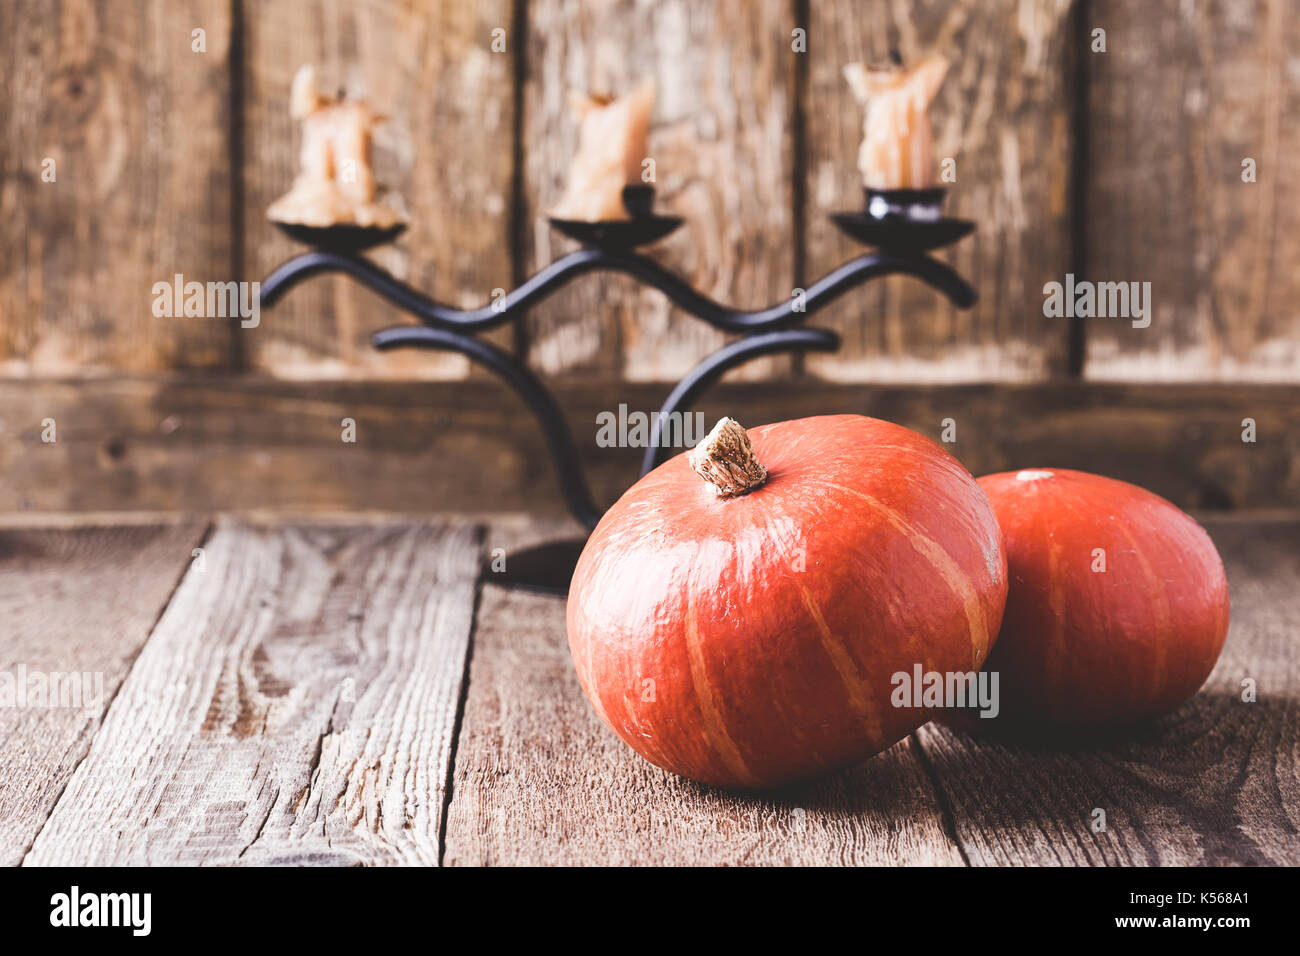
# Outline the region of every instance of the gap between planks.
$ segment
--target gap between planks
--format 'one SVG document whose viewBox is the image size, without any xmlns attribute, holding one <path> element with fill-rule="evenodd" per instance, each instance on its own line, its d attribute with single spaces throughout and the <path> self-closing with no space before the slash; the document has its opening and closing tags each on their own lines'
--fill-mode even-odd
<svg viewBox="0 0 1300 956">
<path fill-rule="evenodd" d="M 962 865 L 961 855 L 941 821 L 934 791 L 908 739 L 872 761 L 827 779 L 760 796 L 723 792 L 672 775 L 639 758 L 600 723 L 584 697 L 570 662 L 561 598 L 508 590 L 486 583 L 481 594 L 447 819 L 445 865 L 624 865 L 887 864 Z M 513 549 L 563 536 L 562 525 L 540 521 L 490 529 L 489 545 Z"/>
<path fill-rule="evenodd" d="M 63 794 L 70 777 L 83 762 L 102 721 L 189 565 L 193 549 L 203 544 L 210 524 L 205 521 L 182 520 L 165 523 L 69 528 L 65 523 L 4 529 L 0 536 L 0 615 L 4 619 L 5 639 L 0 645 L 0 665 L 11 675 L 20 667 L 53 680 L 56 675 L 90 676 L 93 700 L 85 697 L 84 685 L 77 687 L 83 707 L 11 707 L 0 710 L 0 738 L 6 742 L 0 761 L 0 865 L 21 863 Z"/>
</svg>

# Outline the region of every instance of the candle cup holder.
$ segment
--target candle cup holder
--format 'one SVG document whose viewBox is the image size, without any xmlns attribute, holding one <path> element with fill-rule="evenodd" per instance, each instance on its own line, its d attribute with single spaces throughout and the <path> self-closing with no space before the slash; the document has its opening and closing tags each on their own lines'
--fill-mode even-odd
<svg viewBox="0 0 1300 956">
<path fill-rule="evenodd" d="M 394 240 L 406 230 L 407 224 L 403 222 L 386 227 L 339 224 L 326 227 L 320 227 L 275 221 L 275 225 L 292 239 L 315 247 L 345 254 L 358 253 Z"/>
<path fill-rule="evenodd" d="M 634 219 L 648 217 L 652 215 L 655 192 L 655 187 L 647 184 L 625 186 L 622 192 L 622 200 L 624 207 Z"/>
<path fill-rule="evenodd" d="M 877 205 L 887 215 L 837 214 L 832 217 L 846 235 L 880 249 L 849 261 L 813 283 L 802 295 L 755 310 L 735 309 L 709 299 L 655 261 L 632 250 L 681 226 L 682 219 L 652 214 L 653 187 L 632 186 L 623 193 L 631 219 L 597 224 L 551 220 L 554 227 L 584 244 L 584 248 L 552 262 L 494 303 L 465 311 L 439 303 L 357 253 L 389 239 L 371 233 L 365 243 L 347 227 L 305 231 L 278 224 L 292 236 L 310 242 L 315 248 L 280 265 L 261 284 L 261 308 L 270 310 L 291 288 L 320 273 L 344 273 L 414 317 L 421 324 L 393 326 L 375 333 L 370 340 L 377 349 L 420 348 L 456 352 L 492 372 L 521 397 L 538 422 L 553 463 L 567 509 L 590 533 L 603 513 L 591 497 L 571 432 L 551 391 L 524 362 L 476 334 L 523 318 L 527 309 L 579 276 L 594 271 L 618 271 L 660 291 L 678 308 L 724 332 L 741 336 L 704 358 L 671 389 L 661 408 L 642 458 L 642 475 L 663 462 L 674 449 L 664 446 L 662 429 L 729 370 L 760 356 L 813 351 L 835 352 L 841 337 L 827 329 L 797 328 L 809 315 L 871 279 L 897 274 L 914 276 L 965 309 L 975 303 L 975 291 L 951 267 L 923 253 L 967 235 L 974 224 L 956 219 L 918 220 Z M 508 556 L 505 572 L 491 576 L 499 584 L 564 594 L 585 538 L 551 542 Z M 917 208 L 941 204 L 943 189 L 918 191 L 926 195 L 901 196 L 898 191 L 878 191 L 883 200 L 906 200 Z"/>
<path fill-rule="evenodd" d="M 975 225 L 972 221 L 943 217 L 942 206 L 946 190 L 940 186 L 926 189 L 865 189 L 866 209 L 862 212 L 833 213 L 831 219 L 841 231 L 856 241 L 898 254 L 919 255 L 955 242 L 971 232 Z"/>
<path fill-rule="evenodd" d="M 878 189 L 864 186 L 864 195 L 867 214 L 875 219 L 887 222 L 934 222 L 942 219 L 942 206 L 946 191 L 942 186 L 922 189 Z"/>
<path fill-rule="evenodd" d="M 622 194 L 623 205 L 631 217 L 625 220 L 585 221 L 550 218 L 549 222 L 556 230 L 586 246 L 616 251 L 626 251 L 658 241 L 680 227 L 684 221 L 679 217 L 654 215 L 652 210 L 655 189 L 650 186 L 626 186 Z"/>
</svg>

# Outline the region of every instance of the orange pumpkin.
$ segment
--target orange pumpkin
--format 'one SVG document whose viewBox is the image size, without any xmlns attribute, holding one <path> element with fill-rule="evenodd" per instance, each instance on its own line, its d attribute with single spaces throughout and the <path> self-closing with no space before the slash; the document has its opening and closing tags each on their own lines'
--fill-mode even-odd
<svg viewBox="0 0 1300 956">
<path fill-rule="evenodd" d="M 1208 535 L 1194 520 L 1165 499 L 1134 485 L 1088 473 L 1059 469 L 1036 469 L 990 475 L 980 479 L 1005 533 L 1010 586 L 1000 637 L 985 669 L 999 674 L 1001 712 L 1009 719 L 1083 726 L 1123 723 L 1169 712 L 1195 693 L 1208 677 L 1223 647 L 1229 620 L 1228 587 L 1222 562 Z"/>
<path fill-rule="evenodd" d="M 926 670 L 969 672 L 980 668 L 998 631 L 1007 586 L 1001 536 L 991 508 L 971 475 L 939 445 L 905 428 L 861 416 L 841 415 L 775 423 L 747 433 L 727 418 L 692 452 L 676 456 L 641 479 L 605 514 L 583 551 L 571 585 L 566 617 L 571 651 L 582 687 L 603 721 L 644 758 L 675 773 L 725 787 L 761 787 L 852 765 L 892 745 L 933 716 L 926 708 L 891 706 L 892 676 L 921 664 Z"/>
</svg>

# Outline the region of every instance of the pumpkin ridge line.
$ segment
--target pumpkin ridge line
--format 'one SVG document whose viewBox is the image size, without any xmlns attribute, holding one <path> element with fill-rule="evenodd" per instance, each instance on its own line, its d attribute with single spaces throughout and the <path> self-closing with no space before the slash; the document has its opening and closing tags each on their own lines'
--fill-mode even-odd
<svg viewBox="0 0 1300 956">
<path fill-rule="evenodd" d="M 808 739 L 797 720 L 791 720 L 788 710 L 778 700 L 774 700 L 773 705 L 787 722 L 793 735 L 812 757 L 815 762 L 824 767 L 831 764 L 817 748 Z M 774 543 L 774 547 L 786 561 L 788 567 L 792 565 L 789 559 L 789 552 L 782 546 L 781 539 L 772 530 L 771 511 L 765 508 L 760 508 L 758 513 L 763 519 L 763 531 Z"/>
<path fill-rule="evenodd" d="M 802 584 L 796 581 L 795 586 L 799 591 L 806 610 L 818 629 L 822 646 L 844 685 L 851 705 L 859 717 L 863 720 L 876 743 L 882 742 L 882 732 L 879 709 L 869 687 L 862 677 L 846 645 L 834 635 L 826 621 L 816 600 Z"/>
<path fill-rule="evenodd" d="M 1123 534 L 1139 563 L 1150 585 L 1148 593 L 1159 596 L 1152 605 L 1158 627 L 1162 632 L 1172 636 L 1171 615 L 1167 592 L 1163 580 L 1158 578 L 1135 538 L 1123 524 L 1118 523 L 1118 530 Z M 1154 671 L 1156 692 L 1162 691 L 1168 679 L 1167 668 L 1168 641 L 1156 641 L 1156 657 Z"/>
<path fill-rule="evenodd" d="M 1066 663 L 1069 659 L 1065 630 L 1066 619 L 1064 605 L 1063 583 L 1059 572 L 1060 545 L 1053 541 L 1049 545 L 1048 557 L 1049 591 L 1048 596 L 1049 606 L 1053 611 L 1056 623 L 1053 632 L 1054 641 L 1057 652 L 1054 661 L 1049 663 L 1048 670 L 1059 686 L 1064 686 Z"/>
<path fill-rule="evenodd" d="M 698 616 L 696 604 L 688 588 L 686 604 L 687 649 L 692 685 L 703 721 L 704 736 L 710 747 L 732 774 L 748 785 L 757 786 L 760 782 L 745 762 L 737 746 L 727 732 L 719 713 L 714 706 L 712 692 L 705 669 L 698 627 Z"/>
<path fill-rule="evenodd" d="M 987 656 L 990 644 L 989 628 L 978 597 L 963 576 L 953 558 L 938 542 L 926 535 L 894 509 L 889 507 L 873 496 L 834 482 L 809 477 L 810 482 L 838 490 L 862 499 L 884 516 L 896 527 L 905 533 L 909 545 L 930 564 L 962 602 L 968 623 L 973 669 L 978 671 Z"/>
</svg>

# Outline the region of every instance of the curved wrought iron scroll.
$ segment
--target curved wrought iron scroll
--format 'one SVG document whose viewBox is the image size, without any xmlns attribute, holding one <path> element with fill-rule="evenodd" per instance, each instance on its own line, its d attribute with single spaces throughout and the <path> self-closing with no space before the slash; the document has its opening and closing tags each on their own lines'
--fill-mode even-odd
<svg viewBox="0 0 1300 956">
<path fill-rule="evenodd" d="M 493 372 L 516 392 L 534 414 L 542 428 L 568 511 L 588 529 L 593 529 L 602 514 L 594 503 L 584 476 L 578 465 L 577 451 L 569 428 L 555 399 L 536 374 L 510 354 L 490 343 L 449 330 L 416 326 L 396 326 L 373 333 L 371 341 L 376 348 L 384 351 L 405 346 L 458 352 Z"/>
<path fill-rule="evenodd" d="M 642 468 L 643 476 L 667 459 L 670 448 L 663 445 L 662 431 L 666 422 L 673 421 L 669 416 L 690 406 L 699 395 L 718 380 L 727 371 L 751 359 L 764 355 L 797 350 L 835 352 L 842 342 L 836 333 L 820 329 L 800 329 L 757 334 L 719 348 L 702 361 L 675 386 L 665 401 L 657 418 L 653 420 L 651 439 L 643 457 Z"/>
<path fill-rule="evenodd" d="M 813 284 L 801 295 L 752 312 L 715 303 L 650 258 L 627 250 L 587 247 L 557 260 L 491 305 L 465 311 L 440 304 L 367 259 L 355 254 L 318 248 L 283 263 L 261 283 L 261 307 L 270 308 L 292 288 L 311 277 L 326 273 L 344 273 L 421 321 L 422 325 L 392 327 L 373 334 L 372 345 L 382 350 L 410 347 L 455 351 L 495 373 L 521 397 L 540 422 L 569 512 L 590 530 L 601 517 L 581 470 L 572 434 L 553 395 L 535 373 L 513 355 L 473 335 L 519 318 L 527 309 L 579 276 L 592 271 L 618 271 L 663 292 L 677 307 L 719 329 L 745 336 L 713 352 L 675 386 L 663 405 L 643 460 L 643 475 L 665 459 L 668 449 L 659 447 L 668 413 L 682 411 L 728 370 L 758 356 L 797 351 L 836 351 L 841 339 L 827 330 L 788 328 L 857 286 L 877 277 L 894 274 L 912 275 L 939 291 L 961 308 L 974 304 L 975 290 L 950 267 L 924 254 L 871 253 L 849 261 Z"/>
<path fill-rule="evenodd" d="M 276 269 L 261 283 L 261 303 L 264 308 L 274 305 L 290 288 L 315 275 L 333 272 L 346 274 L 431 327 L 453 328 L 475 332 L 493 329 L 516 319 L 526 310 L 581 275 L 595 271 L 618 271 L 661 291 L 679 308 L 725 332 L 747 334 L 793 325 L 867 280 L 893 274 L 912 275 L 941 292 L 962 309 L 975 302 L 975 291 L 951 267 L 926 255 L 903 255 L 881 252 L 865 255 L 844 264 L 810 286 L 802 297 L 786 299 L 768 307 L 746 312 L 723 305 L 699 293 L 655 261 L 637 253 L 587 247 L 555 261 L 492 304 L 466 311 L 439 304 L 370 261 L 356 255 L 318 249 L 293 258 Z"/>
</svg>

